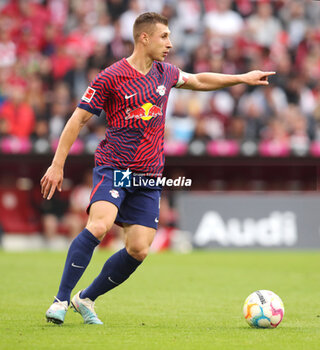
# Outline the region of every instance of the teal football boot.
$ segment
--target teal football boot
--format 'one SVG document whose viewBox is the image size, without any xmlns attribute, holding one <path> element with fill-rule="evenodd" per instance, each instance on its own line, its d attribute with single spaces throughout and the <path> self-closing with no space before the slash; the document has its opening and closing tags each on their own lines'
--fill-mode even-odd
<svg viewBox="0 0 320 350">
<path fill-rule="evenodd" d="M 57 324 L 63 324 L 64 322 L 65 316 L 68 309 L 68 302 L 66 301 L 61 301 L 55 297 L 57 301 L 53 303 L 47 311 L 46 314 L 47 321 L 50 322 Z"/>
<path fill-rule="evenodd" d="M 84 320 L 85 325 L 86 324 L 98 324 L 100 325 L 104 323 L 97 317 L 97 315 L 94 310 L 94 302 L 88 298 L 82 299 L 80 297 L 81 290 L 72 298 L 71 302 L 71 306 L 74 310 L 76 312 L 80 313 Z"/>
</svg>

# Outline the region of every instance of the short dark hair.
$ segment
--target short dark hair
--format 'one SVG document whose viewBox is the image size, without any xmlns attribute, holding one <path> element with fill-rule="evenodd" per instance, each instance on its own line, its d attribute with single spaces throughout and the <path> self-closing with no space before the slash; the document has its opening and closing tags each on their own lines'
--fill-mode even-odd
<svg viewBox="0 0 320 350">
<path fill-rule="evenodd" d="M 155 25 L 158 23 L 164 24 L 164 25 L 168 26 L 168 19 L 164 16 L 160 14 L 153 12 L 147 12 L 142 14 L 137 17 L 134 23 L 133 30 L 134 41 L 136 42 L 143 31 L 147 31 L 147 27 L 151 25 Z"/>
</svg>

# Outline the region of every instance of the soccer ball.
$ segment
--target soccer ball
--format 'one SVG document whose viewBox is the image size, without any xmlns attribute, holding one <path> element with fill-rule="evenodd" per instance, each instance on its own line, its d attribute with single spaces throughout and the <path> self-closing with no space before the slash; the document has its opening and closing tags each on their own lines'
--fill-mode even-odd
<svg viewBox="0 0 320 350">
<path fill-rule="evenodd" d="M 282 320 L 284 315 L 284 305 L 280 297 L 271 291 L 267 290 L 259 290 L 249 295 L 245 301 L 243 308 L 243 313 L 245 318 L 247 322 L 251 327 L 260 328 L 274 328 L 278 326 Z"/>
</svg>

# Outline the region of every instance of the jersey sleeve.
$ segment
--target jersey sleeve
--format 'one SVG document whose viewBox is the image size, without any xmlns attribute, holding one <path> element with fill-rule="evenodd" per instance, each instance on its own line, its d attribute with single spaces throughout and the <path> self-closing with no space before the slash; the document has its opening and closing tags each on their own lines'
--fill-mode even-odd
<svg viewBox="0 0 320 350">
<path fill-rule="evenodd" d="M 179 69 L 174 65 L 167 63 L 162 63 L 164 68 L 164 74 L 165 74 L 170 85 L 173 87 L 175 86 L 179 78 Z"/>
<path fill-rule="evenodd" d="M 106 102 L 110 95 L 110 88 L 108 82 L 108 78 L 105 72 L 100 72 L 96 77 L 91 83 L 88 87 L 81 99 L 80 104 L 79 102 L 78 107 L 86 110 L 89 112 L 99 116 Z"/>
</svg>

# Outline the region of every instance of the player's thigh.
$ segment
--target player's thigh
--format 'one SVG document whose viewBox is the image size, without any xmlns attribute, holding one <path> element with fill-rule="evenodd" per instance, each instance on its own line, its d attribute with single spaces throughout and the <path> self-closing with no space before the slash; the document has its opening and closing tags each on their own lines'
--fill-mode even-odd
<svg viewBox="0 0 320 350">
<path fill-rule="evenodd" d="M 118 212 L 118 209 L 116 205 L 110 202 L 106 201 L 98 201 L 93 203 L 90 207 L 89 216 L 88 221 L 86 227 L 94 236 L 101 240 L 105 235 L 111 228 L 114 222 Z"/>
<path fill-rule="evenodd" d="M 129 254 L 135 258 L 140 261 L 144 260 L 148 253 L 150 245 L 152 244 L 154 237 L 156 233 L 156 229 L 136 224 L 123 224 L 124 230 L 124 235 L 126 248 Z"/>
</svg>

